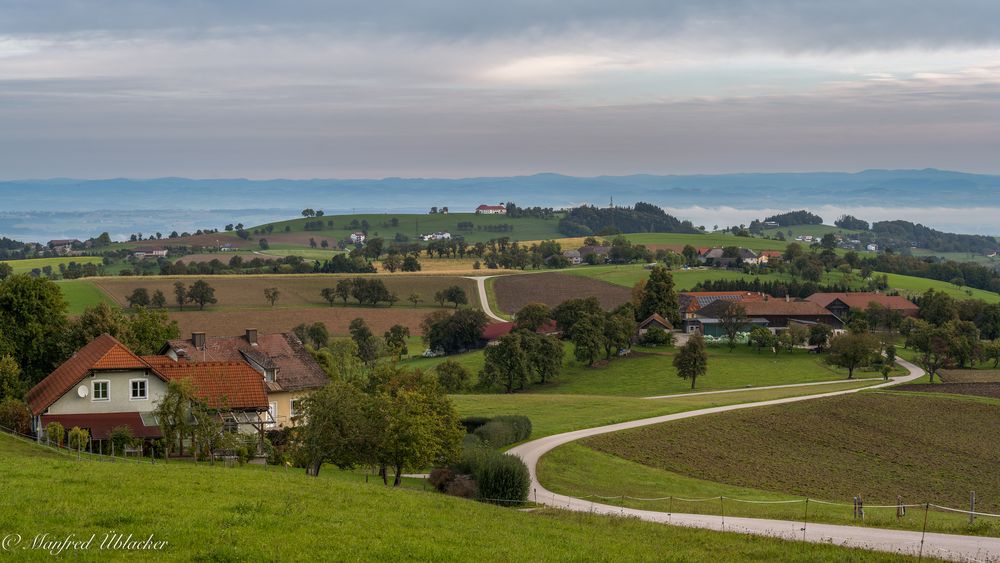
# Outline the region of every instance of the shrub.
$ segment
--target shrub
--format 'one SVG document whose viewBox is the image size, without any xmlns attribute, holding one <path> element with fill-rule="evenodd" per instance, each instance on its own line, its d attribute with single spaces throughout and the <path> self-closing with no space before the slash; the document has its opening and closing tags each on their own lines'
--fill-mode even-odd
<svg viewBox="0 0 1000 563">
<path fill-rule="evenodd" d="M 68 442 L 70 448 L 75 450 L 79 449 L 80 450 L 86 449 L 89 439 L 89 432 L 76 426 L 75 426 L 69 431 Z"/>
<path fill-rule="evenodd" d="M 444 492 L 449 495 L 469 499 L 475 498 L 477 489 L 475 481 L 470 477 L 466 475 L 458 475 L 448 483 Z"/>
<path fill-rule="evenodd" d="M 0 425 L 21 434 L 27 434 L 31 429 L 31 413 L 27 406 L 24 402 L 11 397 L 7 397 L 0 401 Z"/>
<path fill-rule="evenodd" d="M 448 486 L 455 478 L 455 473 L 449 468 L 435 468 L 429 473 L 428 480 L 439 492 L 444 492 L 447 490 Z"/>
<path fill-rule="evenodd" d="M 517 441 L 514 428 L 509 424 L 502 421 L 492 420 L 491 421 L 475 430 L 474 435 L 479 437 L 482 441 L 494 448 L 499 448 Z"/>
<path fill-rule="evenodd" d="M 481 501 L 509 506 L 522 503 L 527 500 L 530 488 L 530 476 L 528 468 L 519 457 L 493 451 L 479 466 L 473 475 L 476 482 L 476 498 Z"/>
<path fill-rule="evenodd" d="M 527 416 L 519 415 L 503 415 L 494 418 L 493 420 L 501 421 L 511 426 L 514 430 L 516 441 L 522 441 L 530 438 L 532 431 L 532 424 L 530 420 Z"/>
<path fill-rule="evenodd" d="M 464 426 L 467 433 L 473 433 L 478 428 L 484 425 L 490 421 L 490 417 L 465 417 L 460 420 L 460 424 Z"/>
<path fill-rule="evenodd" d="M 531 436 L 532 426 L 529 418 L 524 416 L 511 416 L 499 416 L 491 419 L 486 424 L 475 429 L 473 434 L 492 447 L 497 448 L 525 440 Z"/>
<path fill-rule="evenodd" d="M 117 455 L 122 455 L 126 448 L 132 446 L 135 440 L 133 432 L 131 427 L 127 425 L 120 425 L 112 429 L 109 435 L 109 439 L 113 448 L 113 452 Z"/>
<path fill-rule="evenodd" d="M 45 426 L 45 433 L 47 438 L 50 443 L 54 443 L 59 446 L 62 446 L 65 433 L 64 427 L 59 422 L 51 422 Z"/>
<path fill-rule="evenodd" d="M 446 392 L 451 393 L 459 392 L 468 389 L 472 380 L 472 375 L 464 366 L 453 360 L 447 360 L 439 364 L 435 369 L 439 383 Z"/>
<path fill-rule="evenodd" d="M 645 332 L 641 339 L 641 344 L 645 346 L 655 347 L 660 346 L 673 346 L 675 340 L 673 333 L 668 332 L 658 327 L 652 327 Z"/>
</svg>

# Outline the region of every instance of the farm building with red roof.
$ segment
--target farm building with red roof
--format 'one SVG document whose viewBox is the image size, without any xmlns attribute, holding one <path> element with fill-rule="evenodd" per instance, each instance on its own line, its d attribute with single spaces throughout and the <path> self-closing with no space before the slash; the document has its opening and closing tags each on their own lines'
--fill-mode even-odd
<svg viewBox="0 0 1000 563">
<path fill-rule="evenodd" d="M 918 306 L 904 297 L 871 292 L 855 292 L 851 293 L 815 293 L 806 298 L 808 301 L 816 303 L 829 310 L 840 318 L 844 318 L 851 312 L 863 312 L 873 303 L 898 313 L 904 317 L 916 317 L 919 310 Z"/>
<path fill-rule="evenodd" d="M 167 356 L 139 357 L 111 335 L 103 334 L 83 347 L 27 393 L 26 400 L 33 417 L 33 431 L 40 436 L 47 424 L 58 421 L 66 430 L 75 426 L 89 430 L 93 440 L 107 440 L 113 427 L 128 425 L 136 438 L 160 438 L 160 429 L 152 413 L 167 391 L 169 382 L 173 380 L 191 380 L 195 398 L 227 420 L 237 420 L 239 431 L 263 430 L 263 419 L 260 415 L 268 409 L 266 389 L 261 375 L 245 364 L 232 362 L 215 362 L 208 364 L 196 364 L 174 361 Z"/>
</svg>

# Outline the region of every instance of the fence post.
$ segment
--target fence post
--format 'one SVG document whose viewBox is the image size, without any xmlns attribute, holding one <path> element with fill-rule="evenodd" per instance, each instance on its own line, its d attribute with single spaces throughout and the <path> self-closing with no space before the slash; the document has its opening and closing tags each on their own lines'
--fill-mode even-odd
<svg viewBox="0 0 1000 563">
<path fill-rule="evenodd" d="M 673 498 L 674 497 L 670 496 L 668 502 L 668 523 L 672 521 L 672 508 Z"/>
<path fill-rule="evenodd" d="M 918 560 L 922 560 L 922 555 L 924 544 L 925 539 L 929 508 L 929 502 L 925 502 L 925 515 L 924 519 L 923 524 Z"/>
<path fill-rule="evenodd" d="M 974 524 L 975 516 L 975 510 L 976 494 L 972 490 L 970 500 L 970 511 L 969 522 L 970 526 Z"/>
<path fill-rule="evenodd" d="M 725 522 L 724 496 L 720 496 L 721 516 L 721 529 L 724 530 Z"/>
<path fill-rule="evenodd" d="M 802 531 L 803 533 L 803 541 L 807 540 L 806 539 L 806 533 L 808 518 L 808 512 L 809 500 L 807 497 L 805 500 L 805 505 L 803 523 Z"/>
</svg>

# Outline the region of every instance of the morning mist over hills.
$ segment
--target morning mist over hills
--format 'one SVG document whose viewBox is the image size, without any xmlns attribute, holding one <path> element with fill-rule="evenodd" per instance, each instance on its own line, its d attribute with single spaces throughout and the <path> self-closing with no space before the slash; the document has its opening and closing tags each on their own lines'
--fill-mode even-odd
<svg viewBox="0 0 1000 563">
<path fill-rule="evenodd" d="M 0 236 L 32 240 L 66 237 L 88 237 L 107 230 L 113 237 L 123 237 L 136 231 L 205 229 L 236 221 L 250 225 L 295 216 L 304 207 L 323 209 L 329 214 L 357 212 L 424 212 L 432 206 L 448 206 L 453 212 L 470 211 L 478 204 L 514 201 L 521 205 L 563 208 L 585 204 L 607 206 L 613 198 L 616 205 L 631 205 L 640 200 L 658 205 L 681 218 L 710 227 L 746 223 L 767 213 L 805 208 L 820 214 L 829 223 L 844 212 L 870 220 L 905 219 L 945 231 L 1000 235 L 995 218 L 1000 211 L 1000 176 L 927 169 L 921 170 L 866 170 L 858 173 L 812 172 L 685 175 L 648 175 L 580 177 L 549 173 L 524 176 L 447 179 L 424 178 L 265 180 L 163 178 L 82 180 L 65 178 L 0 181 Z"/>
</svg>

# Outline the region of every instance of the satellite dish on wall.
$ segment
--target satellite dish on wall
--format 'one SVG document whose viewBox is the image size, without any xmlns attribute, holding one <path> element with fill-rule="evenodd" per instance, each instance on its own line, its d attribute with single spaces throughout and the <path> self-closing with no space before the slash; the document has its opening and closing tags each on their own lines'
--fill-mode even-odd
<svg viewBox="0 0 1000 563">
<path fill-rule="evenodd" d="M 89 390 L 87 386 L 86 385 L 82 385 L 78 387 L 77 392 L 79 396 L 79 397 L 84 398 L 88 396 Z"/>
</svg>

